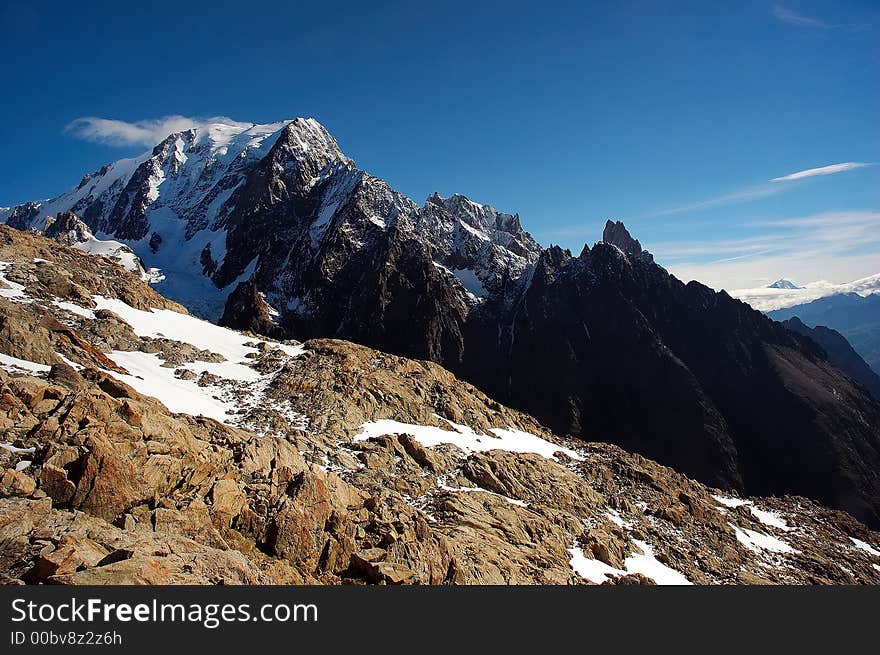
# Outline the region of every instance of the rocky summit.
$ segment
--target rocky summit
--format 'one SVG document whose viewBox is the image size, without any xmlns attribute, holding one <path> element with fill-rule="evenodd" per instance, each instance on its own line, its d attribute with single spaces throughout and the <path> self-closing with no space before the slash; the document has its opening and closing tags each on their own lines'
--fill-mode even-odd
<svg viewBox="0 0 880 655">
<path fill-rule="evenodd" d="M 706 485 L 618 446 L 560 437 L 528 415 L 506 407 L 436 363 L 404 357 L 338 339 L 278 340 L 208 324 L 158 293 L 116 260 L 95 256 L 39 235 L 0 226 L 0 578 L 10 584 L 244 584 L 267 583 L 387 584 L 661 584 L 880 583 L 880 535 L 847 514 L 798 496 L 748 498 Z M 631 243 L 617 255 L 647 260 Z M 559 256 L 555 266 L 583 266 Z"/>
<path fill-rule="evenodd" d="M 127 246 L 140 262 L 128 267 L 156 284 L 154 289 L 203 318 L 276 339 L 340 338 L 404 357 L 434 361 L 498 401 L 534 416 L 556 434 L 614 443 L 728 491 L 761 495 L 799 494 L 846 511 L 875 528 L 880 524 L 880 403 L 813 339 L 785 328 L 724 293 L 670 276 L 620 222 L 608 221 L 600 241 L 576 255 L 555 246 L 543 248 L 524 230 L 518 217 L 459 196 L 431 196 L 420 206 L 354 164 L 324 127 L 312 119 L 300 118 L 267 125 L 215 124 L 174 133 L 141 157 L 119 161 L 83 178 L 78 187 L 49 201 L 29 203 L 0 212 L 0 219 L 17 228 L 60 234 L 96 254 L 105 254 L 109 242 Z"/>
</svg>

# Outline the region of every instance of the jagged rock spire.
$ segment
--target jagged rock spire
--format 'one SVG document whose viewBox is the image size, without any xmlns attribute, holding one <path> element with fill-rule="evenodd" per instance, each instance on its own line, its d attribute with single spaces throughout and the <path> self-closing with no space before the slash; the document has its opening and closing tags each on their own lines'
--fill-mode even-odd
<svg viewBox="0 0 880 655">
<path fill-rule="evenodd" d="M 603 242 L 617 247 L 628 256 L 653 261 L 653 256 L 647 251 L 643 249 L 639 241 L 634 239 L 621 221 L 615 221 L 607 220 L 603 233 Z"/>
</svg>

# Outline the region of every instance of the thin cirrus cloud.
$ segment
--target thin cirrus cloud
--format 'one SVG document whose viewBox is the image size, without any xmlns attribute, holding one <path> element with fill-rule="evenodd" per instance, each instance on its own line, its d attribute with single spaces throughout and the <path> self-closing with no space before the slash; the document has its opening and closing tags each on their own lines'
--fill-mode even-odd
<svg viewBox="0 0 880 655">
<path fill-rule="evenodd" d="M 867 162 L 844 162 L 821 167 L 802 170 L 782 176 L 773 178 L 767 183 L 752 186 L 733 192 L 716 197 L 648 214 L 646 217 L 659 217 L 712 208 L 751 201 L 772 196 L 787 190 L 793 187 L 787 183 L 818 176 L 824 176 L 848 171 L 875 165 Z"/>
<path fill-rule="evenodd" d="M 247 127 L 251 123 L 242 123 L 226 117 L 195 118 L 176 115 L 171 115 L 155 119 L 150 119 L 132 122 L 94 117 L 80 117 L 69 123 L 65 128 L 65 133 L 82 140 L 117 146 L 141 146 L 152 147 L 169 135 L 173 133 L 214 123 L 221 123 L 229 125 Z"/>
<path fill-rule="evenodd" d="M 720 196 L 672 208 L 651 213 L 649 217 L 658 217 L 723 206 L 760 199 L 777 194 L 784 190 L 784 187 L 774 185 L 764 184 L 746 188 Z"/>
<path fill-rule="evenodd" d="M 820 20 L 798 13 L 779 4 L 774 4 L 772 10 L 773 15 L 782 22 L 792 25 L 803 27 L 807 27 L 827 29 L 833 26 Z"/>
</svg>

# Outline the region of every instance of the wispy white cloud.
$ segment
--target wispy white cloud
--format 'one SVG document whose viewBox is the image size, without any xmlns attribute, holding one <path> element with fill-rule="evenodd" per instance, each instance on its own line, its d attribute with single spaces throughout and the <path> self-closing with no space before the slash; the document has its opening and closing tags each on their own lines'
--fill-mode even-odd
<svg viewBox="0 0 880 655">
<path fill-rule="evenodd" d="M 118 146 L 153 146 L 169 135 L 173 133 L 213 123 L 221 123 L 238 126 L 247 127 L 251 123 L 241 123 L 226 117 L 194 118 L 176 115 L 172 115 L 154 119 L 149 119 L 132 122 L 94 117 L 83 117 L 75 119 L 65 127 L 65 132 L 79 139 Z"/>
<path fill-rule="evenodd" d="M 860 168 L 873 165 L 872 163 L 858 162 L 844 162 L 841 163 L 803 170 L 780 177 L 773 178 L 771 182 L 781 182 L 801 179 L 816 176 L 828 175 Z"/>
<path fill-rule="evenodd" d="M 874 165 L 866 162 L 843 162 L 822 167 L 807 169 L 779 177 L 773 178 L 767 183 L 752 186 L 716 197 L 672 208 L 650 213 L 645 217 L 658 217 L 752 201 L 772 196 L 792 188 L 791 185 L 778 183 L 788 183 L 812 177 L 829 175 Z"/>
<path fill-rule="evenodd" d="M 648 216 L 658 217 L 723 206 L 755 200 L 775 195 L 785 190 L 784 187 L 774 185 L 765 184 L 749 187 L 713 198 L 707 199 L 652 213 Z"/>
<path fill-rule="evenodd" d="M 773 15 L 779 20 L 787 24 L 804 27 L 818 28 L 827 29 L 833 26 L 820 20 L 798 13 L 779 4 L 774 4 L 772 10 Z"/>
</svg>

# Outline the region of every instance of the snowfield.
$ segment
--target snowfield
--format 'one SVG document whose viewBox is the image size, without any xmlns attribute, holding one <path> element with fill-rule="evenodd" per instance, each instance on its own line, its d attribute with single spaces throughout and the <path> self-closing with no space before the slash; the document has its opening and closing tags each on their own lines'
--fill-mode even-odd
<svg viewBox="0 0 880 655">
<path fill-rule="evenodd" d="M 140 393 L 157 399 L 172 412 L 206 416 L 221 422 L 227 422 L 237 408 L 234 403 L 222 400 L 193 381 L 175 378 L 174 369 L 164 367 L 158 354 L 138 352 L 113 351 L 109 356 L 118 365 L 127 370 L 130 374 L 109 373 L 114 377 L 134 388 Z"/>
<path fill-rule="evenodd" d="M 130 374 L 106 372 L 131 386 L 139 392 L 157 399 L 173 412 L 201 415 L 232 425 L 241 425 L 240 412 L 259 405 L 269 384 L 276 374 L 264 374 L 251 367 L 247 356 L 260 352 L 250 344 L 255 339 L 188 315 L 169 310 L 153 309 L 149 311 L 138 310 L 117 299 L 93 296 L 98 308 L 110 310 L 125 320 L 139 337 L 165 338 L 185 343 L 221 356 L 226 360 L 221 362 L 192 361 L 178 367 L 198 374 L 206 373 L 221 379 L 219 384 L 199 384 L 197 379 L 188 380 L 177 377 L 174 368 L 164 367 L 160 355 L 135 351 L 114 351 L 108 356 Z M 304 347 L 285 344 L 272 344 L 291 358 L 305 353 Z M 297 414 L 288 412 L 291 425 L 305 426 L 305 418 Z"/>
<path fill-rule="evenodd" d="M 183 343 L 222 356 L 224 362 L 192 361 L 169 368 L 158 353 L 114 350 L 107 357 L 127 372 L 104 371 L 109 375 L 127 384 L 140 393 L 157 399 L 172 412 L 205 416 L 224 423 L 243 427 L 243 412 L 261 405 L 267 388 L 277 373 L 262 373 L 251 366 L 252 361 L 248 356 L 260 352 L 254 345 L 255 339 L 186 314 L 164 309 L 138 310 L 120 300 L 96 295 L 92 297 L 97 309 L 110 310 L 125 321 L 139 337 L 164 338 Z M 0 368 L 13 373 L 45 375 L 52 367 L 0 353 Z M 34 302 L 22 285 L 6 280 L 2 273 L 10 264 L 0 262 L 0 279 L 8 288 L 0 288 L 0 296 L 19 302 Z M 96 319 L 93 310 L 57 298 L 51 301 L 52 305 L 86 319 Z M 305 430 L 306 418 L 288 408 L 273 402 L 273 408 L 282 413 L 290 425 Z M 302 346 L 272 342 L 272 348 L 282 351 L 287 357 L 297 357 L 306 351 Z M 183 379 L 174 373 L 180 369 L 190 371 L 196 379 Z M 83 368 L 59 354 L 60 358 L 75 368 Z M 212 378 L 199 384 L 200 374 L 209 374 Z"/>
<path fill-rule="evenodd" d="M 867 553 L 872 556 L 880 558 L 880 550 L 874 548 L 869 544 L 861 540 L 851 537 L 849 538 L 853 543 L 855 547 Z"/>
<path fill-rule="evenodd" d="M 166 309 L 152 309 L 150 312 L 136 309 L 119 300 L 96 295 L 94 299 L 98 309 L 106 309 L 112 311 L 129 324 L 138 336 L 158 338 L 162 337 L 186 343 L 218 354 L 233 362 L 239 362 L 245 359 L 247 354 L 259 352 L 255 347 L 244 345 L 255 340 L 233 330 L 184 314 Z M 303 347 L 281 344 L 275 345 L 291 356 L 298 356 L 304 352 Z"/>
</svg>

